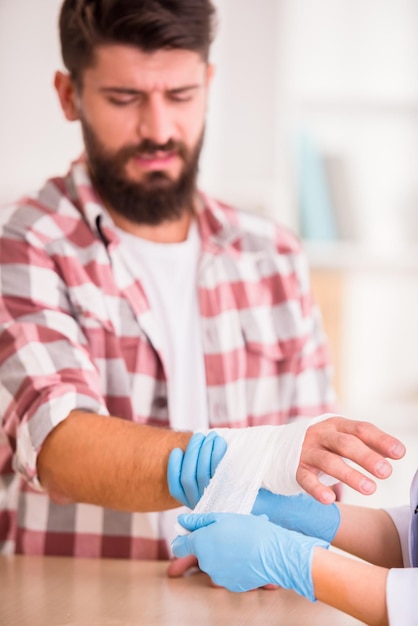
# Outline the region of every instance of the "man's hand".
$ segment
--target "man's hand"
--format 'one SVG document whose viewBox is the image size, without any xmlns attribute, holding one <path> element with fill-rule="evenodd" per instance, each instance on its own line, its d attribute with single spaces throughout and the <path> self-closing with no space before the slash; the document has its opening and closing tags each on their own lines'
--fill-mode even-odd
<svg viewBox="0 0 418 626">
<path fill-rule="evenodd" d="M 388 478 L 392 471 L 391 464 L 384 458 L 399 459 L 405 455 L 405 446 L 398 440 L 370 423 L 351 420 L 336 416 L 314 424 L 307 429 L 303 443 L 296 478 L 301 487 L 319 501 L 328 504 L 335 500 L 335 494 L 332 489 L 323 485 L 318 479 L 318 475 L 321 471 L 337 479 L 363 494 L 368 496 L 376 490 L 376 483 L 368 477 L 344 461 L 344 458 L 355 463 L 371 474 L 381 479 Z"/>
<path fill-rule="evenodd" d="M 365 495 L 371 495 L 376 489 L 375 482 L 352 466 L 345 462 L 344 458 L 356 464 L 378 478 L 383 479 L 389 477 L 392 471 L 391 464 L 384 458 L 399 459 L 405 455 L 405 446 L 398 440 L 370 423 L 334 416 L 307 427 L 302 446 L 299 464 L 296 473 L 296 478 L 301 488 L 321 502 L 327 504 L 335 501 L 335 491 L 321 483 L 318 477 L 322 471 Z M 171 495 L 183 504 L 192 508 L 196 505 L 226 450 L 225 440 L 211 432 L 207 437 L 197 433 L 191 440 L 185 454 L 179 449 L 172 450 L 168 465 L 168 484 Z"/>
</svg>

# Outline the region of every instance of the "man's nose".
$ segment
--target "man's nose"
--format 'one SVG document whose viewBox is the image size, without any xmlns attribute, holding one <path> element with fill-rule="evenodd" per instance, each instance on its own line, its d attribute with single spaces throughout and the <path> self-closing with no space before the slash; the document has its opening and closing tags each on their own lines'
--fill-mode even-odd
<svg viewBox="0 0 418 626">
<path fill-rule="evenodd" d="M 141 138 L 150 140 L 157 144 L 162 145 L 166 144 L 173 136 L 173 124 L 171 114 L 168 105 L 160 98 L 151 99 L 141 110 L 139 125 L 139 131 Z"/>
</svg>

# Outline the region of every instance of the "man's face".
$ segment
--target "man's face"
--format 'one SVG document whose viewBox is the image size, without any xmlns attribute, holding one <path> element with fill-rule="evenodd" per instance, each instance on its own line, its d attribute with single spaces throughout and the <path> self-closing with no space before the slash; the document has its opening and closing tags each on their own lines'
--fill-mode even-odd
<svg viewBox="0 0 418 626">
<path fill-rule="evenodd" d="M 158 224 L 163 221 L 177 218 L 186 210 L 191 210 L 198 168 L 198 161 L 203 139 L 208 84 L 211 70 L 196 52 L 178 50 L 162 50 L 149 54 L 132 47 L 120 45 L 98 47 L 93 67 L 84 70 L 78 105 L 78 113 L 82 126 L 87 158 L 94 183 L 109 208 L 136 223 Z"/>
</svg>

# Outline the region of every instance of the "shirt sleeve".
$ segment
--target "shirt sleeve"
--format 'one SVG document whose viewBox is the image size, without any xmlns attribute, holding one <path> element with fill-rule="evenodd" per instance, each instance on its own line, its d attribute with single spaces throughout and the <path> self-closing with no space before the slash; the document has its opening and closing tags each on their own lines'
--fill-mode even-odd
<svg viewBox="0 0 418 626">
<path fill-rule="evenodd" d="M 386 592 L 387 590 L 387 607 L 390 626 L 417 626 L 418 622 L 418 616 L 416 604 L 416 598 L 418 587 L 418 568 L 408 568 L 404 569 L 391 569 L 388 574 Z"/>
<path fill-rule="evenodd" d="M 75 318 L 68 295 L 68 290 L 42 238 L 38 236 L 28 220 L 38 218 L 39 211 L 27 205 L 15 207 L 15 213 L 7 209 L 4 223 L 0 223 L 1 264 L 0 269 L 0 392 L 3 430 L 14 453 L 13 467 L 36 489 L 40 489 L 36 466 L 38 452 L 49 433 L 75 409 L 107 414 L 100 388 L 100 375 L 90 358 L 86 339 Z"/>
</svg>

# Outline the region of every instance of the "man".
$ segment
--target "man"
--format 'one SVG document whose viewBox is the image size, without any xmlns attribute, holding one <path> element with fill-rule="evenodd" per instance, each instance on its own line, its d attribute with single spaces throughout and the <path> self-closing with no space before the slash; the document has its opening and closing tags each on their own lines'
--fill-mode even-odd
<svg viewBox="0 0 418 626">
<path fill-rule="evenodd" d="M 67 72 L 56 73 L 55 86 L 66 119 L 81 123 L 86 152 L 65 177 L 52 179 L 36 194 L 3 209 L 0 215 L 1 242 L 0 367 L 2 424 L 5 440 L 0 454 L 3 486 L 0 539 L 3 552 L 137 558 L 168 558 L 175 514 L 156 513 L 179 505 L 168 493 L 166 475 L 168 455 L 173 448 L 185 449 L 194 429 L 282 424 L 299 416 L 316 416 L 332 407 L 329 364 L 323 332 L 310 296 L 306 263 L 295 237 L 264 219 L 240 213 L 199 193 L 195 184 L 203 136 L 207 97 L 213 69 L 208 60 L 215 11 L 208 0 L 64 0 L 60 16 L 62 55 Z M 338 469 L 345 445 L 322 445 L 320 434 L 328 427 L 319 423 L 308 430 L 301 460 L 306 466 L 299 479 L 308 491 L 322 493 L 314 472 Z M 365 430 L 353 434 L 357 445 L 371 453 L 367 467 L 389 455 L 393 439 Z M 340 476 L 340 469 L 334 475 L 358 486 L 357 476 Z"/>
</svg>

